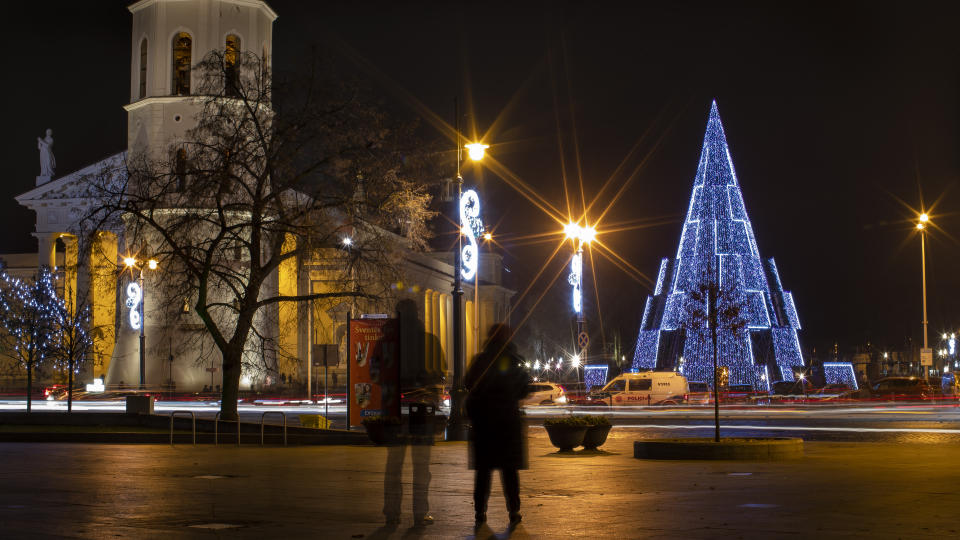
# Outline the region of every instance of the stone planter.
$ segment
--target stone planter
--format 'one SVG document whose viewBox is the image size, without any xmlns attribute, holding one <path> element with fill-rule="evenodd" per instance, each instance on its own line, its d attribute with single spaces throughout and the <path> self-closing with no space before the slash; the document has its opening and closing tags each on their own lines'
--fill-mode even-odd
<svg viewBox="0 0 960 540">
<path fill-rule="evenodd" d="M 545 427 L 551 443 L 562 451 L 569 451 L 583 443 L 588 426 L 578 426 L 556 425 Z"/>
<path fill-rule="evenodd" d="M 587 430 L 582 443 L 585 449 L 590 450 L 594 450 L 604 444 L 612 427 L 611 425 L 592 425 Z"/>
<path fill-rule="evenodd" d="M 367 434 L 371 441 L 376 445 L 386 445 L 393 444 L 399 441 L 401 426 L 396 424 L 370 423 L 365 426 Z"/>
</svg>

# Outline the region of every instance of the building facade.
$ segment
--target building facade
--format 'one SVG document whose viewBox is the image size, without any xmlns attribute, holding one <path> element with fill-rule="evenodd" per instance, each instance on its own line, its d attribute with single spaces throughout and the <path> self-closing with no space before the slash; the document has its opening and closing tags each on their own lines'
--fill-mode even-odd
<svg viewBox="0 0 960 540">
<path fill-rule="evenodd" d="M 81 221 L 97 204 L 86 183 L 100 171 L 121 169 L 127 161 L 142 155 L 166 157 L 175 143 L 191 129 L 202 104 L 193 68 L 211 51 L 222 51 L 225 63 L 243 52 L 252 52 L 269 64 L 272 53 L 272 30 L 277 14 L 262 0 L 141 0 L 128 7 L 132 15 L 130 101 L 124 107 L 128 115 L 127 150 L 60 177 L 37 176 L 35 188 L 17 197 L 18 202 L 36 212 L 37 264 L 55 267 L 63 275 L 64 293 L 71 305 L 89 305 L 95 345 L 87 377 L 104 376 L 108 385 L 132 386 L 139 378 L 139 332 L 128 324 L 125 288 L 138 277 L 123 268 L 122 259 L 137 250 L 124 226 L 95 231 L 85 230 Z M 260 332 L 275 337 L 284 353 L 264 352 L 259 364 L 267 368 L 244 373 L 240 389 L 297 390 L 317 383 L 320 372 L 335 386 L 344 386 L 346 322 L 349 314 L 382 313 L 401 316 L 403 364 L 402 380 L 406 384 L 440 383 L 450 378 L 453 331 L 451 327 L 453 270 L 449 255 L 406 251 L 389 297 L 360 301 L 313 301 L 312 305 L 284 303 L 273 316 L 260 321 Z M 161 319 L 157 305 L 169 305 L 171 298 L 150 298 L 164 288 L 145 272 L 144 287 L 145 380 L 148 387 L 164 387 L 187 392 L 217 387 L 220 381 L 219 356 L 209 339 L 203 337 L 203 326 L 184 300 L 185 310 L 175 323 Z M 483 253 L 478 303 L 474 303 L 473 283 L 465 283 L 467 356 L 478 349 L 476 330 L 506 319 L 513 292 L 501 286 L 500 255 Z M 309 256 L 285 262 L 265 286 L 270 294 L 299 295 L 330 291 L 340 264 L 335 253 L 319 248 Z"/>
</svg>

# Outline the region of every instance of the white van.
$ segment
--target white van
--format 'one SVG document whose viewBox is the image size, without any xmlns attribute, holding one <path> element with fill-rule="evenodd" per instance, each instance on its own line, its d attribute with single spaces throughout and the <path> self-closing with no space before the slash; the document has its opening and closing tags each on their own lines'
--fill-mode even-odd
<svg viewBox="0 0 960 540">
<path fill-rule="evenodd" d="M 688 383 L 684 376 L 675 372 L 653 372 L 625 373 L 612 380 L 600 391 L 608 395 L 605 399 L 610 406 L 641 405 L 674 405 L 683 403 L 684 395 L 688 393 Z"/>
</svg>

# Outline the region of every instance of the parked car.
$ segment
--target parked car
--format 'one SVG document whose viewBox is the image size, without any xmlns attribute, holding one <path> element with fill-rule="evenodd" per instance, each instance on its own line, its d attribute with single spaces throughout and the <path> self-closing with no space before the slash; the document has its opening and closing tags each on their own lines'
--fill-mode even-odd
<svg viewBox="0 0 960 540">
<path fill-rule="evenodd" d="M 450 397 L 449 393 L 445 387 L 438 385 L 431 385 L 427 386 L 417 387 L 406 390 L 401 393 L 401 406 L 407 406 L 411 403 L 426 403 L 431 404 L 438 410 L 441 406 L 450 406 Z"/>
<path fill-rule="evenodd" d="M 66 397 L 67 391 L 67 385 L 59 384 L 54 384 L 54 385 L 44 388 L 43 395 L 45 399 L 50 400 L 57 400 Z"/>
<path fill-rule="evenodd" d="M 565 404 L 567 401 L 564 388 L 556 383 L 546 382 L 535 382 L 528 385 L 530 392 L 527 397 L 520 401 L 522 406 L 531 405 L 546 405 Z"/>
<path fill-rule="evenodd" d="M 689 404 L 694 404 L 703 405 L 712 403 L 712 392 L 707 382 L 688 382 L 688 392 L 685 401 Z"/>
<path fill-rule="evenodd" d="M 589 399 L 583 404 L 594 405 L 605 404 L 611 406 L 642 405 L 674 405 L 684 402 L 685 398 L 690 393 L 686 378 L 677 372 L 652 372 L 627 373 L 620 375 L 612 380 L 598 392 L 592 393 Z"/>
<path fill-rule="evenodd" d="M 876 399 L 893 400 L 921 400 L 935 397 L 936 392 L 930 384 L 926 380 L 915 377 L 887 377 L 876 382 L 872 388 L 872 397 Z"/>
<path fill-rule="evenodd" d="M 828 384 L 818 390 L 814 393 L 808 396 L 811 399 L 818 401 L 832 401 L 854 399 L 860 397 L 862 393 L 846 384 Z"/>
<path fill-rule="evenodd" d="M 752 385 L 729 385 L 728 387 L 720 392 L 720 397 L 721 403 L 750 403 L 756 395 Z"/>
</svg>

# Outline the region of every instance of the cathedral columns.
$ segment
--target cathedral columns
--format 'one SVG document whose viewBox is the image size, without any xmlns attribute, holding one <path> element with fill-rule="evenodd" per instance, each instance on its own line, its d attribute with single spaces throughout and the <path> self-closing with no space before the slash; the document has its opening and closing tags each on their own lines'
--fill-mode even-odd
<svg viewBox="0 0 960 540">
<path fill-rule="evenodd" d="M 93 346 L 94 376 L 103 376 L 107 373 L 116 341 L 116 329 L 117 285 L 118 238 L 115 234 L 107 231 L 98 231 L 92 239 L 86 279 L 89 289 L 88 296 L 90 308 L 90 321 L 91 335 L 94 340 Z"/>
<path fill-rule="evenodd" d="M 56 241 L 60 235 L 59 233 L 32 233 L 38 239 L 38 266 L 47 266 L 52 269 L 56 266 L 56 255 L 55 251 Z"/>
</svg>

